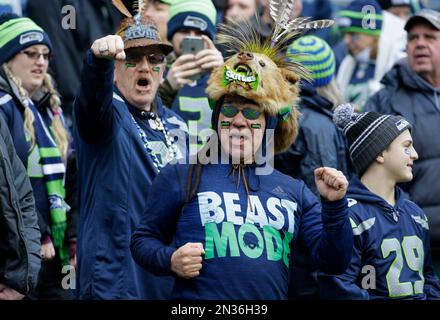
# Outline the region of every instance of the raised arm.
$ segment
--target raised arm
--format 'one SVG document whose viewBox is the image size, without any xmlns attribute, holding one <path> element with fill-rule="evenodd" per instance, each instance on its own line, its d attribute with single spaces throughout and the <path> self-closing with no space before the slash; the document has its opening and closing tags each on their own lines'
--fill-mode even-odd
<svg viewBox="0 0 440 320">
<path fill-rule="evenodd" d="M 113 132 L 114 126 L 114 110 L 112 105 L 114 74 L 114 60 L 124 60 L 125 56 L 123 40 L 120 36 L 112 35 L 96 40 L 92 45 L 85 58 L 81 75 L 81 83 L 80 88 L 74 103 L 74 113 L 76 125 L 79 133 L 84 140 L 89 141 L 105 138 L 109 132 Z"/>
<path fill-rule="evenodd" d="M 348 208 L 345 196 L 348 184 L 347 180 L 341 172 L 331 168 L 324 167 L 315 170 L 315 182 L 321 197 L 322 209 L 314 196 L 307 187 L 303 187 L 303 214 L 300 232 L 306 245 L 309 249 L 312 257 L 317 267 L 322 271 L 334 274 L 340 274 L 344 272 L 348 266 L 352 255 L 353 241 L 353 236 L 352 231 L 348 217 Z"/>
</svg>

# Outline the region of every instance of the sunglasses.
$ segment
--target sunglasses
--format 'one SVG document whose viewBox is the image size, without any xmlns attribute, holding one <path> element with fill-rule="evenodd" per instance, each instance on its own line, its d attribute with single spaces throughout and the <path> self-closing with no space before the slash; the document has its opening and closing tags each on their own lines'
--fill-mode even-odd
<svg viewBox="0 0 440 320">
<path fill-rule="evenodd" d="M 259 118 L 261 114 L 261 112 L 257 110 L 250 108 L 245 108 L 241 110 L 236 108 L 235 106 L 228 104 L 226 104 L 221 107 L 220 112 L 226 117 L 232 118 L 236 116 L 240 111 L 246 119 L 251 120 L 255 120 Z"/>
<path fill-rule="evenodd" d="M 52 57 L 51 53 L 42 53 L 35 51 L 21 51 L 21 53 L 26 55 L 29 59 L 35 60 L 39 60 L 40 56 L 43 56 L 43 58 L 45 61 L 49 61 Z"/>
<path fill-rule="evenodd" d="M 155 65 L 164 63 L 165 59 L 165 55 L 161 53 L 151 53 L 147 54 L 139 52 L 127 52 L 126 55 L 126 62 L 135 64 L 140 63 L 143 59 L 143 57 L 146 57 L 149 64 L 151 65 Z"/>
</svg>

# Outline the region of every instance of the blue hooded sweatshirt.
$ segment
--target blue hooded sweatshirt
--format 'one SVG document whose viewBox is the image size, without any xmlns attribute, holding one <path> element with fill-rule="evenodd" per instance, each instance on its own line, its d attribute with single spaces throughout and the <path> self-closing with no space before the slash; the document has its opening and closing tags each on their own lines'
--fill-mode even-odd
<svg viewBox="0 0 440 320">
<path fill-rule="evenodd" d="M 322 275 L 320 281 L 322 298 L 337 299 L 440 299 L 440 282 L 433 272 L 428 233 L 429 229 L 426 215 L 416 204 L 406 199 L 402 191 L 396 186 L 396 206 L 392 206 L 379 196 L 370 192 L 357 177 L 351 179 L 348 195 L 350 216 L 354 237 L 354 244 L 352 260 L 349 267 L 343 275 L 337 276 Z"/>
<path fill-rule="evenodd" d="M 81 87 L 74 104 L 74 137 L 77 148 L 78 166 L 78 182 L 80 209 L 78 228 L 78 294 L 80 299 L 168 299 L 172 284 L 172 278 L 158 278 L 139 267 L 131 257 L 129 246 L 131 237 L 145 207 L 151 184 L 158 172 L 158 168 L 153 159 L 157 159 L 161 167 L 167 164 L 165 160 L 167 149 L 163 132 L 156 130 L 147 115 L 131 105 L 121 97 L 113 84 L 114 65 L 112 61 L 97 58 L 89 51 L 83 67 Z M 186 128 L 184 122 L 172 111 L 163 107 L 158 97 L 154 103 L 154 110 L 169 130 Z M 153 151 L 148 153 L 133 118 L 144 131 Z"/>
<path fill-rule="evenodd" d="M 176 277 L 172 297 L 178 299 L 207 300 L 224 299 L 287 299 L 290 274 L 290 265 L 295 252 L 296 243 L 300 234 L 315 263 L 324 270 L 334 273 L 344 272 L 350 259 L 353 238 L 347 214 L 347 202 L 345 198 L 334 202 L 323 201 L 322 215 L 320 203 L 303 182 L 282 174 L 275 169 L 270 175 L 256 175 L 256 166 L 245 166 L 245 174 L 249 189 L 248 198 L 242 178 L 237 187 L 237 171 L 234 179 L 231 164 L 209 164 L 202 167 L 200 183 L 195 197 L 186 203 L 186 181 L 189 165 L 176 164 L 165 167 L 153 183 L 140 225 L 132 237 L 131 248 L 134 259 L 145 268 L 158 275 L 171 275 L 171 256 L 176 249 L 169 244 L 173 242 L 178 247 L 190 242 L 202 242 L 205 251 L 200 275 L 190 280 Z"/>
</svg>

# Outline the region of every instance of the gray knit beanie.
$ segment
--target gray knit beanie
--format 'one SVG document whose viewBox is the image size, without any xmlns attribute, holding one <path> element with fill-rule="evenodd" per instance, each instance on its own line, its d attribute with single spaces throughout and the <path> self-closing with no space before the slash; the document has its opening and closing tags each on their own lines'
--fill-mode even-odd
<svg viewBox="0 0 440 320">
<path fill-rule="evenodd" d="M 386 149 L 400 134 L 411 127 L 410 123 L 401 116 L 383 115 L 375 112 L 355 113 L 352 105 L 348 104 L 344 104 L 337 107 L 334 112 L 333 120 L 337 127 L 342 130 L 348 141 L 349 153 L 356 172 L 361 176 L 382 151 Z"/>
</svg>

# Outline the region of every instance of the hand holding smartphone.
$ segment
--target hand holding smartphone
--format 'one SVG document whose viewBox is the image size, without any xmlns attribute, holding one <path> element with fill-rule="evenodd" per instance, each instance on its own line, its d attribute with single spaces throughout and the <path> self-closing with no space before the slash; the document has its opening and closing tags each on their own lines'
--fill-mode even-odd
<svg viewBox="0 0 440 320">
<path fill-rule="evenodd" d="M 182 46 L 182 54 L 193 54 L 195 55 L 200 51 L 204 49 L 204 43 L 202 37 L 186 36 L 183 41 Z M 194 80 L 198 80 L 201 76 L 201 74 L 198 74 L 193 76 L 189 77 L 189 79 Z"/>
</svg>

